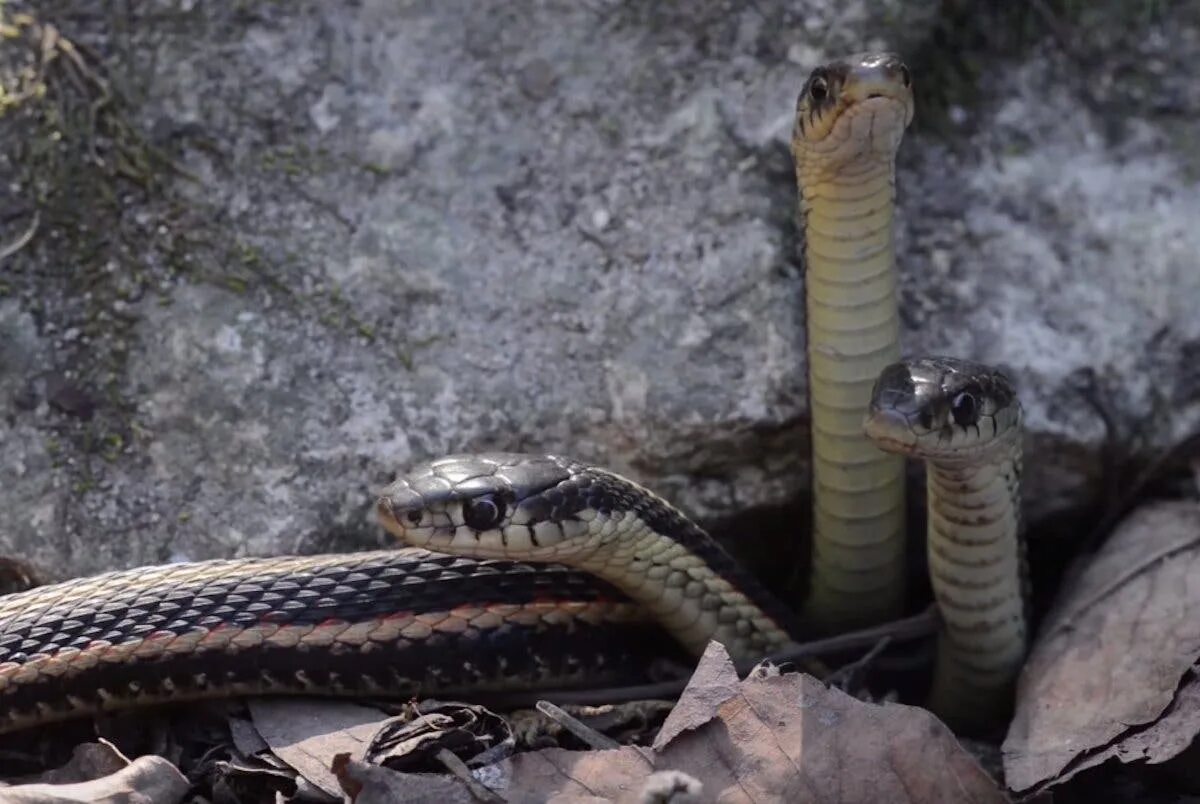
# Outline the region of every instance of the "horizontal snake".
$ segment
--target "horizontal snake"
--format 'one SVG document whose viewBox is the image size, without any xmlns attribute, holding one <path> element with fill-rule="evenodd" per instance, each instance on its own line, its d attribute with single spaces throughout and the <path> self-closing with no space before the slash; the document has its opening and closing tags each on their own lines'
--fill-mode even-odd
<svg viewBox="0 0 1200 804">
<path fill-rule="evenodd" d="M 718 638 L 735 659 L 750 660 L 791 647 L 801 636 L 791 612 L 741 569 L 715 541 L 674 507 L 647 489 L 608 470 L 561 457 L 500 454 L 450 456 L 416 467 L 385 490 L 376 506 L 384 526 L 410 548 L 353 554 L 199 562 L 133 569 L 52 585 L 0 598 L 0 732 L 134 706 L 243 694 L 294 694 L 400 696 L 475 694 L 485 690 L 562 688 L 618 682 L 665 647 L 647 615 L 693 655 Z M 930 466 L 930 567 L 945 621 L 931 705 L 953 717 L 977 703 L 980 692 L 994 699 L 1012 678 L 1026 639 L 1017 499 L 1020 409 L 1004 376 L 974 364 L 916 361 L 882 371 L 871 402 L 867 433 L 885 448 L 925 458 Z M 966 397 L 973 399 L 973 415 L 962 413 Z"/>
</svg>

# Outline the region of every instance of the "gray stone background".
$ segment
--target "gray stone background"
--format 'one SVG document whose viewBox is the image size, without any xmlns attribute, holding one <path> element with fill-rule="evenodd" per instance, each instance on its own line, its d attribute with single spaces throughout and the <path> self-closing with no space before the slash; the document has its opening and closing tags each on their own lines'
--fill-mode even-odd
<svg viewBox="0 0 1200 804">
<path fill-rule="evenodd" d="M 806 532 L 807 428 L 801 266 L 797 255 L 788 139 L 794 97 L 812 65 L 845 52 L 886 46 L 905 55 L 918 81 L 918 117 L 899 154 L 899 242 L 905 351 L 947 353 L 1006 365 L 1017 375 L 1028 413 L 1027 506 L 1033 521 L 1091 504 L 1098 493 L 1106 428 L 1079 390 L 1090 371 L 1134 455 L 1159 449 L 1200 424 L 1200 80 L 1200 10 L 1192 3 L 781 2 L 363 0 L 351 3 L 164 0 L 107 4 L 65 1 L 0 5 L 10 36 L 0 38 L 0 245 L 13 252 L 0 263 L 0 554 L 23 557 L 57 577 L 157 561 L 362 547 L 383 539 L 370 518 L 371 495 L 405 465 L 441 453 L 485 448 L 567 452 L 632 474 L 707 523 L 730 523 L 752 541 L 762 521 L 778 532 Z M 48 25 L 64 37 L 46 51 Z"/>
</svg>

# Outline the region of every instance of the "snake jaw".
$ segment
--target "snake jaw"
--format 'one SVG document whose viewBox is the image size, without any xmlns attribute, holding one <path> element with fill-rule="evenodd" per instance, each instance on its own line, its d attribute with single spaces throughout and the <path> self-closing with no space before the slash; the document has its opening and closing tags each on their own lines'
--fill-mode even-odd
<svg viewBox="0 0 1200 804">
<path fill-rule="evenodd" d="M 907 416 L 897 410 L 890 408 L 880 408 L 872 405 L 864 421 L 863 432 L 885 451 L 900 454 L 912 454 L 918 444 L 918 439 Z"/>
</svg>

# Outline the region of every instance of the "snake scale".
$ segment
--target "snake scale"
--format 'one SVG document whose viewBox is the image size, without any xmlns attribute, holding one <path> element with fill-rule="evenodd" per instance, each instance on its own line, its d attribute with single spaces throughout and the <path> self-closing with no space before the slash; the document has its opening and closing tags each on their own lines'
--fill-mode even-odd
<svg viewBox="0 0 1200 804">
<path fill-rule="evenodd" d="M 415 467 L 383 491 L 377 506 L 383 525 L 409 548 L 353 554 L 212 561 L 141 568 L 56 584 L 0 598 L 0 732 L 131 706 L 248 693 L 379 695 L 470 694 L 519 686 L 538 690 L 618 682 L 664 648 L 657 624 L 694 656 L 713 638 L 723 641 L 735 659 L 755 659 L 795 644 L 802 636 L 789 610 L 758 585 L 698 526 L 648 489 L 603 468 L 558 456 L 491 453 L 449 456 Z M 894 291 L 890 274 L 890 177 L 874 156 L 894 148 L 911 113 L 911 102 L 882 106 L 871 89 L 879 74 L 908 91 L 907 71 L 892 57 L 869 57 L 819 69 L 805 86 L 810 100 L 819 77 L 831 94 L 858 85 L 835 104 L 875 133 L 877 121 L 890 114 L 892 138 L 878 141 L 858 184 L 816 173 L 808 203 L 809 252 L 837 262 L 838 248 L 861 257 L 852 282 L 809 276 L 809 299 L 838 305 L 849 287 L 860 287 L 857 306 L 876 325 L 838 334 L 837 318 L 811 306 L 816 332 L 827 318 L 839 346 L 820 352 L 812 370 L 832 380 L 829 397 L 814 383 L 814 408 L 832 400 L 842 447 L 818 456 L 857 456 L 874 468 L 843 489 L 843 514 L 863 504 L 881 530 L 887 560 L 863 574 L 861 562 L 835 568 L 831 588 L 888 599 L 897 587 L 840 583 L 890 568 L 901 529 L 890 524 L 903 486 L 879 480 L 902 456 L 876 462 L 851 439 L 850 410 L 868 372 L 879 382 L 856 411 L 857 439 L 870 401 L 866 433 L 886 450 L 925 458 L 930 466 L 930 566 L 945 620 L 931 705 L 949 718 L 970 723 L 982 699 L 1001 700 L 1025 649 L 1018 497 L 1020 409 L 1006 379 L 986 367 L 945 359 L 873 367 L 893 348 L 884 342 L 896 323 L 884 296 Z M 801 101 L 807 137 L 820 128 L 858 138 L 858 122 L 844 128 L 830 109 L 809 108 Z M 843 214 L 876 223 L 871 237 L 846 240 L 817 222 Z M 867 555 L 862 546 L 842 544 L 848 554 Z M 849 370 L 837 370 L 834 355 L 845 357 Z M 974 416 L 961 412 L 969 396 Z"/>
</svg>

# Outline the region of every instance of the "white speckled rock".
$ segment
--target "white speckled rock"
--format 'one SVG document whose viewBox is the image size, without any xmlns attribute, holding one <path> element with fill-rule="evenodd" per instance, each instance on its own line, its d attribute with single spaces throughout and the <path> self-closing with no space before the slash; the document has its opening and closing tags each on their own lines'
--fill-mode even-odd
<svg viewBox="0 0 1200 804">
<path fill-rule="evenodd" d="M 122 261 L 159 279 L 158 291 L 129 302 L 128 356 L 113 386 L 128 410 L 100 401 L 99 422 L 123 421 L 133 435 L 111 461 L 78 450 L 79 439 L 56 439 L 64 417 L 37 399 L 1 420 L 0 552 L 25 555 L 61 574 L 173 559 L 320 549 L 371 542 L 369 496 L 399 467 L 435 454 L 483 448 L 565 452 L 630 473 L 705 520 L 792 501 L 808 482 L 801 279 L 791 231 L 794 191 L 785 146 L 796 92 L 812 63 L 831 54 L 887 44 L 912 52 L 926 35 L 939 3 L 686 4 L 564 3 L 527 15 L 509 4 L 368 2 L 345 8 L 314 3 L 261 5 L 238 13 L 206 4 L 139 22 L 125 46 L 155 59 L 137 113 L 199 180 L 174 185 L 208 228 L 194 235 L 193 269 L 181 279 L 135 251 Z M 1005 63 L 988 72 L 982 96 L 996 103 L 951 110 L 961 127 L 948 141 L 915 129 L 901 148 L 900 241 L 906 352 L 941 352 L 1013 366 L 1029 410 L 1030 509 L 1037 514 L 1075 504 L 1091 491 L 1102 427 L 1067 379 L 1086 366 L 1121 388 L 1115 402 L 1128 420 L 1149 416 L 1170 400 L 1176 431 L 1197 422 L 1200 277 L 1200 195 L 1155 121 L 1134 121 L 1123 145 L 1100 137 L 1104 122 L 1082 107 L 1050 57 L 1035 51 L 1025 67 Z M 14 400 L 45 365 L 64 362 L 50 329 L 77 326 L 67 308 L 46 301 L 37 325 L 16 301 L 0 307 L 7 342 L 0 391 Z M 68 260 L 48 245 L 17 260 Z"/>
</svg>

